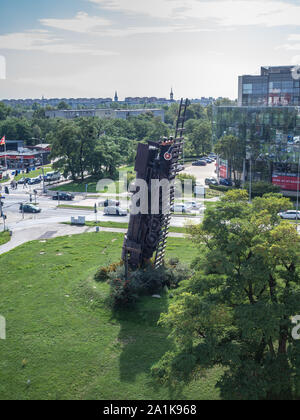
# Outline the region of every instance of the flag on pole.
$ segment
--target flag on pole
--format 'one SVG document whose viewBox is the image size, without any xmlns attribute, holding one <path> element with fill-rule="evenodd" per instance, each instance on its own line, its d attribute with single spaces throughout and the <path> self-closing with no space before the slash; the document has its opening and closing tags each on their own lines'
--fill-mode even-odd
<svg viewBox="0 0 300 420">
<path fill-rule="evenodd" d="M 0 145 L 6 145 L 6 138 L 7 137 L 3 136 L 0 142 Z"/>
</svg>

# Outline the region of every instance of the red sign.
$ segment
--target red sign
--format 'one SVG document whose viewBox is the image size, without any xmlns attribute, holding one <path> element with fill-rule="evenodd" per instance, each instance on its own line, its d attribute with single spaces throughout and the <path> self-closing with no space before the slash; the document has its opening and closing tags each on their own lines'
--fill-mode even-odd
<svg viewBox="0 0 300 420">
<path fill-rule="evenodd" d="M 18 156 L 14 155 L 6 155 L 6 158 L 9 159 L 13 160 L 22 159 L 33 159 L 36 157 L 33 155 Z M 0 158 L 4 159 L 5 157 L 5 155 L 0 155 Z"/>
<path fill-rule="evenodd" d="M 226 179 L 228 175 L 227 168 L 226 166 L 220 165 L 219 172 L 219 176 L 222 178 Z"/>
<path fill-rule="evenodd" d="M 300 181 L 296 176 L 280 175 L 273 175 L 272 179 L 272 183 L 279 186 L 283 189 L 285 190 L 296 191 L 298 190 L 298 183 L 300 183 Z M 299 190 L 300 188 L 300 184 L 299 185 Z"/>
</svg>

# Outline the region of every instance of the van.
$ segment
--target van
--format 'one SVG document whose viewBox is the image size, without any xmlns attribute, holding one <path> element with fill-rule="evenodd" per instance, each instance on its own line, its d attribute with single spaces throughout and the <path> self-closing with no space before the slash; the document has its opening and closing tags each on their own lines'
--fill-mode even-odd
<svg viewBox="0 0 300 420">
<path fill-rule="evenodd" d="M 59 181 L 61 177 L 61 176 L 60 172 L 56 171 L 58 172 L 50 172 L 45 175 L 45 180 L 46 182 L 50 182 Z"/>
</svg>

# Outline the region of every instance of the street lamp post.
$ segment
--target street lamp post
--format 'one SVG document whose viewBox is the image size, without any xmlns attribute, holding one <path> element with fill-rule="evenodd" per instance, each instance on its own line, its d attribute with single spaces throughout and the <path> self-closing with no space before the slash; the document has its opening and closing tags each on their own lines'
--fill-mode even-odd
<svg viewBox="0 0 300 420">
<path fill-rule="evenodd" d="M 42 174 L 43 180 L 42 178 L 43 184 L 43 192 L 44 194 L 46 190 L 45 189 L 45 181 L 44 164 L 44 155 L 43 150 L 42 150 L 41 154 L 42 158 Z M 44 138 L 39 139 L 37 138 L 31 138 L 32 140 L 36 140 L 41 141 L 42 147 L 42 149 L 43 149 L 43 144 Z"/>
<path fill-rule="evenodd" d="M 297 196 L 296 213 L 296 228 L 298 232 L 298 223 L 299 219 L 298 215 L 299 207 L 299 185 L 300 169 L 300 155 L 299 153 L 298 166 L 297 183 Z"/>
<path fill-rule="evenodd" d="M 251 204 L 252 200 L 252 157 L 251 155 L 249 160 L 250 168 L 250 173 L 249 188 L 249 200 Z"/>
</svg>

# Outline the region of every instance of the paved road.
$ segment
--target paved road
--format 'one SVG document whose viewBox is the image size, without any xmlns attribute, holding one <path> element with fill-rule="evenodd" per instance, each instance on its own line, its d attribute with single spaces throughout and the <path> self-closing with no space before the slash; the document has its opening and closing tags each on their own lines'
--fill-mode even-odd
<svg viewBox="0 0 300 420">
<path fill-rule="evenodd" d="M 4 204 L 3 211 L 7 218 L 5 223 L 7 228 L 14 232 L 19 232 L 24 231 L 24 236 L 30 240 L 40 236 L 44 233 L 50 231 L 62 231 L 56 227 L 59 223 L 70 221 L 72 216 L 85 216 L 87 221 L 95 221 L 96 219 L 94 212 L 88 210 L 68 209 L 57 208 L 57 201 L 53 201 L 49 196 L 42 195 L 41 189 L 39 189 L 39 193 L 37 197 L 38 206 L 43 210 L 38 214 L 23 214 L 19 211 L 20 203 L 29 202 L 29 192 L 20 185 L 17 190 L 10 190 L 10 194 L 5 196 L 2 200 Z M 124 217 L 112 216 L 105 216 L 101 209 L 97 215 L 97 221 L 117 222 L 129 222 L 129 216 Z M 75 197 L 75 199 L 72 204 L 77 205 L 93 206 L 96 203 L 103 201 L 103 197 L 92 199 L 83 200 L 82 194 Z M 183 217 L 173 217 L 171 225 L 177 227 L 185 226 L 191 219 Z M 192 218 L 193 223 L 200 223 L 202 217 Z M 0 218 L 0 231 L 4 228 L 2 218 Z M 128 205 L 127 200 L 122 205 Z M 56 225 L 54 230 L 53 225 Z M 66 204 L 70 204 L 68 201 Z"/>
<path fill-rule="evenodd" d="M 189 165 L 191 166 L 186 166 L 186 170 L 185 168 L 184 173 L 195 176 L 199 185 L 205 185 L 205 179 L 211 177 L 215 177 L 217 176 L 215 172 L 216 170 L 216 162 L 209 164 L 206 166 L 196 167 Z"/>
<path fill-rule="evenodd" d="M 53 201 L 50 196 L 43 195 L 41 186 L 32 186 L 27 189 L 20 185 L 17 190 L 10 190 L 9 196 L 2 193 L 6 198 L 1 200 L 4 202 L 3 211 L 7 216 L 6 225 L 13 233 L 12 241 L 0 248 L 0 253 L 6 252 L 16 246 L 29 240 L 38 239 L 44 235 L 55 235 L 60 236 L 82 232 L 92 230 L 89 228 L 76 228 L 64 225 L 60 223 L 70 221 L 72 216 L 85 216 L 87 221 L 95 221 L 96 217 L 94 213 L 87 210 L 67 209 L 57 208 L 57 201 Z M 19 211 L 20 203 L 29 202 L 29 197 L 35 188 L 38 192 L 37 201 L 39 206 L 43 211 L 39 214 L 23 214 Z M 185 172 L 196 176 L 199 183 L 204 184 L 204 179 L 210 176 L 214 176 L 215 164 L 211 164 L 204 167 L 187 167 Z M 200 223 L 202 219 L 203 215 L 199 213 L 199 216 L 194 218 L 178 217 L 172 217 L 171 226 L 178 227 L 182 227 L 189 223 Z M 103 201 L 103 197 L 88 199 L 84 199 L 83 195 L 79 194 L 72 203 L 78 205 L 92 206 L 96 203 Z M 97 221 L 129 222 L 129 217 L 107 216 L 100 210 L 97 215 Z M 126 207 L 128 203 L 127 199 L 121 202 L 121 206 Z M 0 220 L 0 231 L 4 228 L 2 217 Z M 118 230 L 125 233 L 125 230 Z"/>
</svg>

